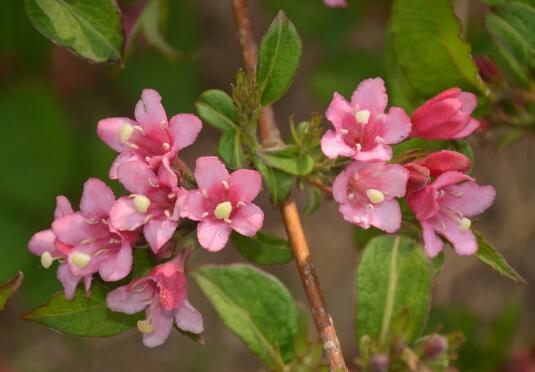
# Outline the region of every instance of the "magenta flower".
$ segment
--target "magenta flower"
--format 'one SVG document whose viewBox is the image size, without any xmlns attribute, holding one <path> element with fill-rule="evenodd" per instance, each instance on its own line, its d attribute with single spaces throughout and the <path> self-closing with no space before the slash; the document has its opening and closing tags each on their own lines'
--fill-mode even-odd
<svg viewBox="0 0 535 372">
<path fill-rule="evenodd" d="M 84 185 L 84 190 L 80 205 L 81 212 L 74 212 L 68 200 L 62 196 L 58 196 L 55 218 L 51 229 L 36 233 L 29 242 L 29 249 L 33 254 L 40 255 L 42 265 L 46 268 L 50 267 L 55 260 L 59 260 L 58 277 L 65 289 L 65 297 L 69 299 L 74 296 L 74 292 L 80 280 L 84 280 L 86 292 L 90 290 L 92 275 L 97 272 L 104 281 L 116 281 L 122 279 L 128 275 L 131 269 L 132 261 L 132 247 L 138 236 L 131 232 L 125 233 L 119 232 L 109 224 L 109 211 L 115 201 L 115 197 L 111 189 L 98 179 L 89 179 Z"/>
<path fill-rule="evenodd" d="M 387 103 L 387 97 L 383 80 L 379 78 L 363 80 L 352 95 L 351 103 L 347 102 L 340 94 L 335 93 L 332 101 L 326 113 L 326 118 L 334 125 L 334 130 L 328 130 L 324 135 L 321 141 L 321 149 L 327 157 L 333 159 L 339 156 L 352 157 L 357 160 L 363 161 L 376 160 L 390 160 L 392 156 L 391 144 L 399 143 L 408 136 L 411 130 L 411 124 L 409 118 L 401 108 L 392 107 L 386 115 L 385 110 Z"/>
<path fill-rule="evenodd" d="M 101 139 L 114 150 L 120 153 L 112 165 L 109 176 L 113 179 L 117 179 L 117 169 L 123 163 L 134 158 L 146 162 L 153 169 L 157 169 L 165 156 L 172 162 L 178 151 L 192 144 L 196 139 L 202 127 L 202 122 L 193 114 L 180 114 L 173 116 L 169 122 L 164 109 L 161 104 L 161 96 L 153 89 L 144 89 L 135 109 L 135 115 L 136 121 L 127 118 L 119 117 L 109 118 L 99 121 L 97 132 Z"/>
<path fill-rule="evenodd" d="M 463 138 L 469 135 L 479 127 L 480 123 L 472 117 L 472 113 L 477 105 L 477 99 L 474 94 L 462 91 L 458 88 L 451 88 L 442 92 L 429 100 L 413 112 L 411 119 L 412 123 L 412 129 L 411 136 L 420 137 L 429 140 L 439 140 L 458 139 Z"/>
<path fill-rule="evenodd" d="M 323 0 L 324 4 L 329 7 L 347 7 L 347 1 L 345 0 Z"/>
<path fill-rule="evenodd" d="M 216 157 L 208 157 L 197 158 L 194 175 L 199 188 L 195 190 L 189 190 L 184 204 L 182 216 L 199 222 L 197 229 L 199 243 L 208 250 L 213 252 L 221 250 L 227 243 L 229 235 L 232 230 L 246 236 L 254 236 L 263 224 L 264 213 L 258 206 L 252 203 L 261 190 L 261 175 L 255 170 L 241 169 L 229 174 L 224 164 Z"/>
<path fill-rule="evenodd" d="M 117 169 L 117 175 L 120 181 L 127 190 L 134 193 L 127 197 L 121 197 L 113 206 L 110 213 L 110 219 L 113 226 L 122 231 L 134 231 L 143 226 L 143 233 L 153 252 L 157 253 L 162 246 L 172 237 L 177 227 L 177 222 L 180 216 L 180 206 L 177 200 L 185 196 L 185 190 L 177 187 L 177 175 L 171 170 L 167 157 L 163 159 L 157 174 L 145 163 L 138 160 L 132 160 L 122 163 Z"/>
<path fill-rule="evenodd" d="M 461 255 L 470 255 L 475 253 L 478 247 L 476 239 L 470 228 L 472 223 L 469 218 L 480 214 L 492 205 L 495 198 L 495 189 L 491 186 L 479 186 L 472 177 L 456 171 L 449 171 L 438 176 L 435 181 L 421 190 L 413 193 L 407 197 L 408 202 L 420 223 L 423 234 L 424 246 L 428 256 L 434 257 L 443 249 L 443 243 L 438 234 L 450 241 L 456 252 Z"/>
<path fill-rule="evenodd" d="M 401 220 L 401 214 L 400 207 L 395 197 L 404 197 L 409 173 L 404 167 L 396 164 L 387 164 L 383 162 L 353 162 L 341 173 L 336 178 L 333 185 L 333 192 L 334 198 L 340 205 L 339 209 L 346 221 L 368 230 L 371 225 L 390 233 L 394 232 L 400 228 Z"/>
<path fill-rule="evenodd" d="M 143 335 L 143 343 L 148 347 L 154 347 L 163 344 L 171 332 L 174 323 L 183 331 L 199 334 L 203 331 L 203 321 L 202 316 L 190 303 L 187 298 L 186 277 L 184 273 L 184 255 L 180 255 L 173 260 L 157 266 L 146 276 L 136 279 L 126 286 L 122 286 L 108 293 L 106 301 L 108 308 L 113 311 L 132 314 L 145 310 L 147 319 L 138 321 L 137 328 Z"/>
</svg>

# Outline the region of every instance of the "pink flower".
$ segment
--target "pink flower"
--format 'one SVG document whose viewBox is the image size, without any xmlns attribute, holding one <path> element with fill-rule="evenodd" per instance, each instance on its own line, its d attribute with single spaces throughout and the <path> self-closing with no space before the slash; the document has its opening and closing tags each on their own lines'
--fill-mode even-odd
<svg viewBox="0 0 535 372">
<path fill-rule="evenodd" d="M 223 163 L 216 157 L 201 157 L 197 159 L 194 175 L 199 189 L 188 191 L 182 216 L 199 222 L 197 230 L 198 238 L 200 245 L 212 252 L 221 250 L 227 243 L 229 235 L 232 230 L 246 236 L 254 236 L 263 224 L 264 215 L 262 210 L 256 205 L 251 203 L 261 191 L 261 175 L 255 170 L 241 169 L 229 174 Z"/>
<path fill-rule="evenodd" d="M 420 137 L 429 140 L 443 140 L 464 138 L 476 130 L 480 125 L 478 121 L 471 116 L 473 111 L 477 105 L 477 99 L 474 94 L 462 91 L 458 88 L 450 88 L 432 98 L 415 110 L 411 117 L 412 125 L 412 129 L 411 136 Z"/>
<path fill-rule="evenodd" d="M 345 0 L 323 0 L 323 1 L 326 6 L 333 7 L 347 7 L 347 1 Z"/>
<path fill-rule="evenodd" d="M 138 237 L 134 232 L 123 233 L 118 231 L 109 224 L 109 211 L 115 201 L 115 197 L 111 189 L 98 179 L 89 179 L 84 185 L 84 190 L 80 204 L 81 212 L 74 212 L 69 201 L 63 196 L 58 196 L 55 218 L 51 229 L 46 230 L 36 233 L 29 242 L 29 249 L 33 254 L 40 255 L 42 264 L 46 268 L 50 267 L 55 260 L 59 260 L 58 277 L 65 289 L 65 297 L 69 299 L 74 296 L 74 292 L 80 280 L 84 280 L 86 292 L 90 290 L 92 274 L 98 272 L 104 281 L 116 281 L 122 279 L 128 275 L 131 269 L 132 261 L 132 246 Z"/>
<path fill-rule="evenodd" d="M 400 228 L 401 220 L 400 206 L 394 197 L 404 197 L 409 173 L 403 166 L 395 164 L 387 164 L 383 162 L 353 162 L 341 173 L 337 177 L 333 185 L 333 192 L 334 198 L 340 205 L 339 209 L 345 220 L 367 230 L 371 225 L 390 233 L 394 232 Z"/>
<path fill-rule="evenodd" d="M 471 222 L 469 218 L 480 214 L 493 204 L 495 197 L 495 189 L 491 186 L 481 186 L 475 183 L 473 178 L 460 172 L 454 171 L 449 171 L 438 176 L 435 181 L 421 190 L 413 193 L 407 197 L 408 203 L 419 221 L 422 228 L 425 249 L 429 257 L 435 257 L 443 248 L 443 243 L 438 234 L 449 240 L 458 254 L 463 255 L 470 255 L 475 253 L 478 247 L 475 236 L 471 230 Z"/>
<path fill-rule="evenodd" d="M 324 135 L 321 141 L 321 149 L 327 157 L 333 159 L 339 156 L 352 157 L 357 160 L 363 161 L 376 160 L 390 160 L 392 156 L 391 144 L 399 143 L 408 136 L 411 130 L 411 124 L 409 118 L 401 108 L 392 107 L 386 115 L 385 110 L 387 103 L 387 97 L 383 80 L 379 78 L 363 80 L 352 95 L 351 103 L 347 102 L 340 94 L 335 93 L 332 101 L 326 113 L 326 117 L 334 125 L 334 130 L 328 130 Z"/>
<path fill-rule="evenodd" d="M 119 117 L 109 118 L 99 121 L 97 132 L 100 138 L 109 146 L 120 154 L 114 162 L 110 170 L 110 178 L 117 179 L 117 169 L 123 163 L 134 158 L 147 162 L 151 168 L 157 169 L 164 157 L 172 162 L 178 151 L 192 144 L 196 139 L 202 127 L 202 122 L 193 114 L 180 114 L 173 116 L 169 122 L 164 109 L 161 104 L 161 97 L 155 90 L 145 89 L 142 93 L 141 99 L 137 104 L 135 110 L 136 121 L 127 118 Z"/>
<path fill-rule="evenodd" d="M 172 237 L 177 227 L 177 222 L 180 215 L 180 208 L 177 200 L 184 196 L 185 190 L 177 187 L 177 175 L 171 170 L 167 157 L 163 159 L 157 174 L 145 163 L 138 160 L 132 160 L 122 163 L 117 169 L 117 175 L 120 181 L 127 190 L 134 193 L 127 197 L 121 197 L 113 206 L 110 213 L 110 219 L 113 226 L 122 231 L 134 231 L 143 226 L 144 235 L 152 250 L 155 254 Z"/>
<path fill-rule="evenodd" d="M 203 321 L 202 316 L 190 303 L 187 298 L 186 277 L 184 273 L 184 256 L 182 255 L 170 261 L 157 266 L 146 276 L 136 279 L 126 286 L 122 286 L 108 293 L 106 301 L 108 308 L 113 311 L 132 314 L 145 310 L 146 319 L 138 321 L 137 326 L 139 330 L 143 335 L 143 343 L 148 347 L 154 347 L 163 344 L 171 332 L 174 323 L 183 331 L 199 334 L 203 331 Z"/>
</svg>

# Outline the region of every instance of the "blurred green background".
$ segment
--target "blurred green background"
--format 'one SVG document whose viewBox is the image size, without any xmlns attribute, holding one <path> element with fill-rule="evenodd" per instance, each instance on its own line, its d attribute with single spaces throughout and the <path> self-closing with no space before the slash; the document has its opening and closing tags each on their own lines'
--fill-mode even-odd
<svg viewBox="0 0 535 372">
<path fill-rule="evenodd" d="M 95 131 L 98 119 L 111 116 L 133 116 L 134 106 L 143 88 L 150 87 L 160 91 L 169 116 L 181 112 L 193 112 L 193 103 L 204 89 L 217 88 L 228 91 L 241 63 L 229 0 L 189 0 L 171 1 L 165 35 L 170 44 L 182 54 L 176 61 L 170 60 L 141 41 L 136 44 L 124 67 L 91 65 L 53 45 L 32 28 L 25 15 L 22 0 L 3 0 L 0 6 L 0 232 L 0 283 L 22 269 L 27 276 L 22 289 L 6 311 L 0 314 L 0 371 L 111 371 L 120 368 L 137 371 L 155 368 L 160 371 L 257 371 L 259 365 L 237 338 L 225 330 L 213 310 L 192 284 L 190 290 L 193 302 L 202 310 L 206 323 L 205 346 L 199 346 L 175 333 L 162 348 L 150 350 L 143 347 L 138 333 L 134 331 L 109 339 L 79 339 L 60 335 L 18 319 L 19 313 L 45 301 L 59 286 L 52 271 L 46 271 L 26 249 L 31 234 L 50 225 L 56 194 L 64 194 L 77 206 L 83 181 L 89 177 L 105 178 L 115 154 L 99 141 Z M 348 97 L 361 79 L 374 76 L 384 76 L 385 30 L 390 4 L 387 0 L 353 1 L 348 9 L 328 9 L 318 0 L 251 0 L 257 36 L 265 30 L 278 9 L 283 9 L 295 24 L 303 39 L 304 53 L 296 81 L 286 98 L 275 106 L 280 127 L 285 127 L 291 114 L 302 120 L 312 112 L 323 112 L 335 89 Z M 528 361 L 531 353 L 525 348 L 534 342 L 535 294 L 532 287 L 519 288 L 470 258 L 461 258 L 448 254 L 445 266 L 435 285 L 430 330 L 463 330 L 469 339 L 460 352 L 459 370 L 476 371 L 502 370 L 512 357 Z M 535 196 L 532 185 L 535 178 L 535 170 L 529 162 L 535 151 L 527 142 L 498 152 L 481 137 L 473 141 L 478 161 L 474 172 L 483 184 L 495 184 L 498 190 L 497 204 L 481 219 L 480 227 L 528 281 L 535 282 Z M 338 216 L 335 205 L 326 202 L 315 215 L 303 217 L 324 290 L 347 357 L 355 357 L 356 347 L 353 335 L 354 300 L 352 291 L 353 273 L 359 255 L 353 244 L 351 228 Z M 463 11 L 468 3 L 468 35 L 476 53 L 488 49 L 488 37 L 482 28 L 482 4 L 468 1 L 456 1 Z M 217 134 L 205 125 L 200 140 L 182 154 L 189 163 L 199 154 L 216 154 Z M 298 300 L 305 300 L 293 265 L 266 269 L 281 278 Z M 241 261 L 231 248 L 215 255 L 199 255 L 192 264 Z M 264 198 L 263 205 L 270 215 L 266 222 L 268 229 L 283 234 L 282 226 Z M 133 21 L 137 2 L 119 1 L 126 23 Z M 109 181 L 118 194 L 122 191 L 116 183 Z"/>
</svg>

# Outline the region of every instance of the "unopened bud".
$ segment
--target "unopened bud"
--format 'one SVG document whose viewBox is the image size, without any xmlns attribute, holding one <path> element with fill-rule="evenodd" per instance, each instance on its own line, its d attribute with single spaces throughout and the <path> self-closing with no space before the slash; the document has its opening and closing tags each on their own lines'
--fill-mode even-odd
<svg viewBox="0 0 535 372">
<path fill-rule="evenodd" d="M 389 368 L 389 359 L 387 355 L 381 354 L 376 354 L 372 359 L 370 363 L 370 371 L 373 372 L 388 372 Z"/>
<path fill-rule="evenodd" d="M 423 355 L 426 359 L 433 360 L 438 358 L 446 352 L 448 348 L 448 343 L 447 339 L 443 336 L 437 334 L 429 336 L 424 342 L 423 345 Z"/>
<path fill-rule="evenodd" d="M 491 82 L 496 82 L 502 80 L 503 76 L 499 68 L 494 61 L 485 55 L 481 55 L 476 57 L 475 61 L 478 68 L 481 76 L 484 81 Z"/>
</svg>

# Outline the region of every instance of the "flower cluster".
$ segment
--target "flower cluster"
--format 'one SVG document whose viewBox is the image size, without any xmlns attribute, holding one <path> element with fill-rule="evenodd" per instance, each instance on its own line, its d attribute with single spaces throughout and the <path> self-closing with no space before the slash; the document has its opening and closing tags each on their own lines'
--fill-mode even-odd
<svg viewBox="0 0 535 372">
<path fill-rule="evenodd" d="M 431 140 L 447 140 L 463 138 L 469 135 L 479 127 L 479 122 L 471 116 L 477 104 L 476 97 L 457 88 L 448 89 L 429 100 L 416 110 L 409 118 L 402 108 L 391 107 L 386 114 L 387 96 L 383 80 L 376 78 L 362 81 L 353 94 L 350 102 L 336 92 L 325 114 L 335 129 L 325 132 L 321 142 L 322 151 L 328 158 L 349 157 L 352 161 L 336 178 L 333 185 L 333 197 L 340 205 L 339 210 L 346 221 L 366 229 L 373 226 L 392 234 L 401 227 L 402 214 L 397 198 L 405 197 L 421 226 L 425 249 L 430 258 L 442 251 L 443 244 L 440 235 L 450 241 L 458 254 L 467 255 L 475 253 L 477 246 L 469 218 L 480 214 L 493 203 L 495 196 L 494 187 L 477 185 L 474 179 L 466 174 L 471 164 L 467 157 L 454 151 L 440 151 L 406 164 L 392 164 L 392 145 L 398 143 L 411 136 Z"/>
<path fill-rule="evenodd" d="M 29 243 L 29 251 L 41 257 L 42 266 L 49 268 L 55 260 L 59 262 L 57 275 L 64 287 L 66 299 L 73 299 L 78 282 L 82 281 L 88 294 L 94 274 L 98 273 L 102 281 L 113 282 L 126 278 L 132 271 L 134 247 L 143 237 L 155 255 L 171 240 L 182 218 L 198 221 L 197 236 L 199 244 L 210 252 L 218 251 L 226 245 L 231 231 L 253 237 L 263 224 L 264 215 L 262 210 L 252 202 L 261 191 L 261 177 L 257 171 L 242 169 L 229 174 L 223 163 L 216 157 L 207 156 L 198 158 L 194 175 L 198 188 L 189 190 L 185 186 L 182 172 L 183 162 L 177 157 L 180 151 L 194 143 L 202 127 L 201 121 L 193 114 L 178 114 L 168 120 L 159 95 L 155 90 L 145 89 L 135 109 L 135 120 L 119 117 L 104 119 L 98 123 L 97 133 L 105 143 L 119 154 L 110 169 L 109 178 L 118 180 L 130 194 L 117 198 L 112 191 L 103 181 L 91 178 L 85 183 L 79 211 L 75 212 L 67 198 L 59 195 L 52 228 L 34 234 Z M 145 277 L 134 279 L 129 285 L 117 288 L 108 294 L 107 303 L 111 310 L 130 314 L 146 309 L 147 319 L 138 323 L 138 329 L 142 332 L 145 345 L 152 347 L 163 343 L 171 331 L 174 322 L 183 331 L 198 333 L 202 331 L 202 317 L 187 300 L 185 268 L 188 254 L 182 252 L 172 260 L 157 266 Z"/>
</svg>

